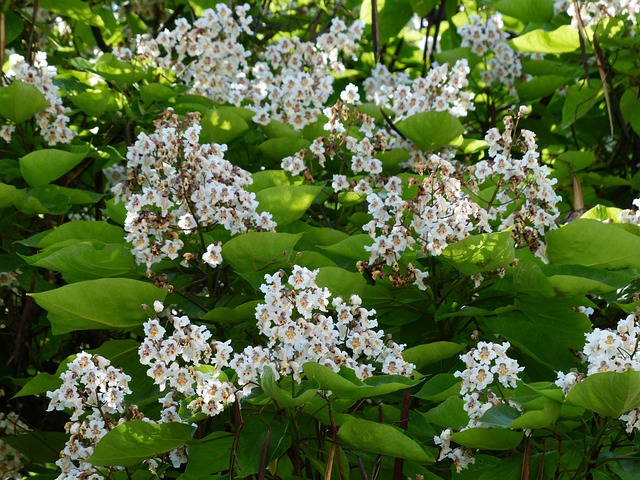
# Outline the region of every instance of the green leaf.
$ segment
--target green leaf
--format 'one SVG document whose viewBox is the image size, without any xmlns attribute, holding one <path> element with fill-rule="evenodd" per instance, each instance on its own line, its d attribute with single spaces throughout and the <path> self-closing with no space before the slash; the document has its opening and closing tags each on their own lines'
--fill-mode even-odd
<svg viewBox="0 0 640 480">
<path fill-rule="evenodd" d="M 55 149 L 49 149 L 37 150 L 26 155 L 20 158 L 20 168 L 25 181 L 32 186 L 44 186 L 57 179 L 78 165 L 85 157 L 89 151 L 88 146 L 77 152 L 71 152 Z"/>
<path fill-rule="evenodd" d="M 288 261 L 285 252 L 291 253 L 294 247 L 303 234 L 294 234 L 263 232 L 248 232 L 232 238 L 222 246 L 222 256 L 237 272 L 257 272 L 270 268 L 276 268 L 287 265 Z"/>
<path fill-rule="evenodd" d="M 316 380 L 322 389 L 327 390 L 331 390 L 336 397 L 346 399 L 357 399 L 382 395 L 405 389 L 417 384 L 419 382 L 401 376 L 391 375 L 380 375 L 371 377 L 363 382 L 359 380 L 354 376 L 351 378 L 345 378 L 349 374 L 353 374 L 353 370 L 347 369 L 341 370 L 340 374 L 336 373 L 328 367 L 314 362 L 307 362 L 303 364 L 304 374 L 310 379 Z"/>
<path fill-rule="evenodd" d="M 302 138 L 303 135 L 301 131 L 295 130 L 292 126 L 283 124 L 280 121 L 272 120 L 269 124 L 265 125 L 259 125 L 259 127 L 264 133 L 267 137 L 272 138 L 286 137 L 293 138 Z"/>
<path fill-rule="evenodd" d="M 225 144 L 242 135 L 250 129 L 245 120 L 238 114 L 235 107 L 220 107 L 208 111 L 203 115 L 200 122 L 202 127 L 200 135 L 200 143 L 204 144 L 211 143 Z"/>
<path fill-rule="evenodd" d="M 365 250 L 364 246 L 372 246 L 373 240 L 369 235 L 363 234 L 356 234 L 335 244 L 329 246 L 323 247 L 324 250 L 336 254 L 355 260 L 362 260 L 369 257 L 369 253 Z"/>
<path fill-rule="evenodd" d="M 20 17 L 20 16 L 12 12 L 5 12 L 5 45 L 9 45 L 16 39 L 20 36 L 24 29 L 24 23 Z"/>
<path fill-rule="evenodd" d="M 0 88 L 0 114 L 7 119 L 17 123 L 21 123 L 30 118 L 38 112 L 43 110 L 49 106 L 49 103 L 41 92 L 34 86 L 16 79 L 15 78 L 9 86 Z"/>
<path fill-rule="evenodd" d="M 599 221 L 590 219 L 579 219 L 547 233 L 547 254 L 551 264 L 572 264 L 611 269 L 635 268 L 640 267 L 640 237 L 633 234 L 614 224 L 603 223 Z"/>
<path fill-rule="evenodd" d="M 637 135 L 640 135 L 640 102 L 637 102 L 633 108 L 633 112 L 630 119 L 630 125 Z"/>
<path fill-rule="evenodd" d="M 112 54 L 105 53 L 98 58 L 95 64 L 94 69 L 98 74 L 107 80 L 112 81 L 120 85 L 131 85 L 143 79 L 147 75 L 141 66 L 134 63 L 120 60 Z"/>
<path fill-rule="evenodd" d="M 286 157 L 291 156 L 303 149 L 307 148 L 311 143 L 310 141 L 301 138 L 281 137 L 279 138 L 270 138 L 259 145 L 258 149 L 269 161 L 280 161 Z"/>
<path fill-rule="evenodd" d="M 204 320 L 221 323 L 227 323 L 234 324 L 246 321 L 255 321 L 255 314 L 256 306 L 261 302 L 258 300 L 246 302 L 234 308 L 222 307 L 218 307 L 208 312 L 201 317 Z"/>
<path fill-rule="evenodd" d="M 575 364 L 575 358 L 570 350 L 581 350 L 584 345 L 584 334 L 591 330 L 591 323 L 588 317 L 571 309 L 575 306 L 583 304 L 588 300 L 583 297 L 540 297 L 524 296 L 518 298 L 516 305 L 517 310 L 503 312 L 495 318 L 485 317 L 481 322 L 508 340 L 526 354 L 552 369 L 571 369 Z"/>
<path fill-rule="evenodd" d="M 463 399 L 457 396 L 449 396 L 446 400 L 422 415 L 430 423 L 447 428 L 451 428 L 455 429 L 467 426 L 469 422 L 469 418 L 464 408 L 465 403 Z"/>
<path fill-rule="evenodd" d="M 125 275 L 135 270 L 134 260 L 129 247 L 122 244 L 108 244 L 101 242 L 84 241 L 79 243 L 58 248 L 54 246 L 41 253 L 28 257 L 23 257 L 30 265 L 61 272 L 69 282 L 68 274 L 75 281 L 86 280 L 105 277 L 113 277 Z"/>
<path fill-rule="evenodd" d="M 428 13 L 432 11 L 438 3 L 438 0 L 410 0 L 410 3 L 413 10 L 419 17 L 425 17 Z"/>
<path fill-rule="evenodd" d="M 105 329 L 123 329 L 138 326 L 148 319 L 149 313 L 142 308 L 142 304 L 151 306 L 155 300 L 163 301 L 167 291 L 146 282 L 122 278 L 110 278 L 78 282 L 45 292 L 30 294 L 41 307 L 48 311 L 48 318 L 51 323 L 53 335 L 57 335 L 80 330 Z"/>
<path fill-rule="evenodd" d="M 458 396 L 461 389 L 461 381 L 452 374 L 438 374 L 428 380 L 419 392 L 413 395 L 418 398 L 435 402 L 440 402 L 452 396 Z"/>
<path fill-rule="evenodd" d="M 310 388 L 307 388 L 302 391 L 296 392 L 296 396 L 292 398 L 291 390 L 286 390 L 278 386 L 273 370 L 269 366 L 265 366 L 260 379 L 260 385 L 263 391 L 270 397 L 275 400 L 279 408 L 285 408 L 302 406 L 310 401 L 315 396 L 318 389 L 317 383 L 313 382 Z"/>
<path fill-rule="evenodd" d="M 548 265 L 543 268 L 544 272 L 557 294 L 567 296 L 585 295 L 588 294 L 597 295 L 617 290 L 630 284 L 636 279 L 636 275 L 623 272 L 610 271 L 599 268 L 579 265 Z"/>
<path fill-rule="evenodd" d="M 463 431 L 452 433 L 452 440 L 460 445 L 472 448 L 487 450 L 510 450 L 516 448 L 520 443 L 525 433 L 510 430 L 494 428 L 471 428 Z"/>
<path fill-rule="evenodd" d="M 567 401 L 572 404 L 609 417 L 616 418 L 625 413 L 640 406 L 640 372 L 629 370 L 623 373 L 611 372 L 596 373 L 588 376 L 583 380 L 572 387 L 567 396 Z"/>
<path fill-rule="evenodd" d="M 427 111 L 415 114 L 397 123 L 396 126 L 402 134 L 418 146 L 421 150 L 428 151 L 436 150 L 446 145 L 450 144 L 464 132 L 464 128 L 459 120 L 448 112 Z"/>
<path fill-rule="evenodd" d="M 339 267 L 321 267 L 316 277 L 317 286 L 328 288 L 334 297 L 339 296 L 346 300 L 353 295 L 361 295 L 367 282 L 361 274 L 349 271 Z"/>
<path fill-rule="evenodd" d="M 145 459 L 152 458 L 182 446 L 190 440 L 192 427 L 189 425 L 176 422 L 160 424 L 154 424 L 141 420 L 130 420 L 116 427 L 110 431 L 98 442 L 93 453 L 88 461 L 94 465 L 101 466 L 121 466 L 125 467 L 137 465 Z"/>
<path fill-rule="evenodd" d="M 252 176 L 253 183 L 245 188 L 251 192 L 257 192 L 264 189 L 279 186 L 289 186 L 295 184 L 301 184 L 301 179 L 299 183 L 294 182 L 294 178 L 287 172 L 283 170 L 264 170 L 253 173 Z"/>
<path fill-rule="evenodd" d="M 343 441 L 361 450 L 391 457 L 402 458 L 421 464 L 436 462 L 435 458 L 428 452 L 424 450 L 421 446 L 402 431 L 389 425 L 356 418 L 351 418 L 342 425 L 338 432 L 338 437 Z"/>
<path fill-rule="evenodd" d="M 59 388 L 63 381 L 57 376 L 44 372 L 42 372 L 32 378 L 24 385 L 20 391 L 15 394 L 13 398 L 18 398 L 27 396 L 43 394 L 47 392 Z"/>
<path fill-rule="evenodd" d="M 143 101 L 148 104 L 155 102 L 163 102 L 172 98 L 176 96 L 177 92 L 172 88 L 166 85 L 161 84 L 157 83 L 153 83 L 148 85 L 144 85 L 140 87 L 140 95 Z"/>
<path fill-rule="evenodd" d="M 515 248 L 510 230 L 497 233 L 482 234 L 470 236 L 456 243 L 450 244 L 444 249 L 441 256 L 466 275 L 471 275 L 506 266 L 513 262 L 515 255 Z"/>
<path fill-rule="evenodd" d="M 90 117 L 99 118 L 107 112 L 119 111 L 120 107 L 112 91 L 93 91 L 91 92 L 83 92 L 69 97 L 72 103 L 84 113 Z"/>
<path fill-rule="evenodd" d="M 540 23 L 544 23 L 550 21 L 554 15 L 554 9 L 553 0 L 501 0 L 491 3 L 493 7 L 500 12 L 505 15 L 519 19 L 526 24 L 531 22 Z"/>
<path fill-rule="evenodd" d="M 490 408 L 480 419 L 481 423 L 496 427 L 509 427 L 509 425 L 521 415 L 517 409 L 508 405 L 498 405 Z"/>
<path fill-rule="evenodd" d="M 278 226 L 285 225 L 299 219 L 313 203 L 322 190 L 323 186 L 299 185 L 291 185 L 287 186 L 279 186 L 268 188 L 261 190 L 256 193 L 256 199 L 260 205 L 260 209 L 270 212 Z"/>
<path fill-rule="evenodd" d="M 554 424 L 559 416 L 561 408 L 561 403 L 550 399 L 545 399 L 543 410 L 535 410 L 526 412 L 516 419 L 508 426 L 509 428 L 530 429 L 546 428 Z"/>
<path fill-rule="evenodd" d="M 209 475 L 227 470 L 229 466 L 229 459 L 232 454 L 235 436 L 226 432 L 216 431 L 199 440 L 191 442 L 188 446 L 188 456 L 189 460 L 186 466 L 185 475 L 188 477 L 192 475 L 194 479 L 199 479 Z"/>
<path fill-rule="evenodd" d="M 440 341 L 431 343 L 420 345 L 403 350 L 403 357 L 405 361 L 415 364 L 418 369 L 451 357 L 462 351 L 462 345 L 456 343 L 443 341 Z"/>
<path fill-rule="evenodd" d="M 611 223 L 619 223 L 620 221 L 619 216 L 622 211 L 622 209 L 614 207 L 608 207 L 601 205 L 597 205 L 583 214 L 580 218 L 583 219 L 591 219 L 598 220 L 602 222 Z"/>
<path fill-rule="evenodd" d="M 545 75 L 533 77 L 531 80 L 524 82 L 515 84 L 518 95 L 521 100 L 532 100 L 541 98 L 552 94 L 562 86 L 566 84 L 570 81 L 570 78 L 557 75 Z"/>
<path fill-rule="evenodd" d="M 49 230 L 33 236 L 19 242 L 24 245 L 40 248 L 46 248 L 58 243 L 73 240 L 93 240 L 102 241 L 106 243 L 124 243 L 125 232 L 121 227 L 115 226 L 103 221 L 70 221 L 59 226 L 52 230 Z"/>
<path fill-rule="evenodd" d="M 595 104 L 601 94 L 599 86 L 594 81 L 589 84 L 583 80 L 569 88 L 562 110 L 562 125 L 569 126 L 588 113 Z"/>
<path fill-rule="evenodd" d="M 40 8 L 50 10 L 59 14 L 64 17 L 69 17 L 81 23 L 103 28 L 105 26 L 101 17 L 91 11 L 90 4 L 80 0 L 40 0 Z"/>
<path fill-rule="evenodd" d="M 574 52 L 580 48 L 580 43 L 578 30 L 568 25 L 564 25 L 550 32 L 538 29 L 513 38 L 511 41 L 518 50 L 525 52 L 531 52 L 555 54 Z"/>
<path fill-rule="evenodd" d="M 3 436 L 2 440 L 28 458 L 30 462 L 45 463 L 53 463 L 59 459 L 59 453 L 65 446 L 68 436 L 65 432 L 41 431 L 35 431 L 13 436 Z M 23 465 L 27 462 L 22 461 Z"/>
<path fill-rule="evenodd" d="M 379 39 L 381 44 L 387 43 L 392 38 L 398 35 L 400 32 L 410 20 L 413 14 L 413 10 L 409 0 L 377 0 L 379 27 Z M 365 25 L 370 26 L 372 22 L 372 4 L 371 0 L 363 0 L 360 9 L 360 19 Z"/>
</svg>

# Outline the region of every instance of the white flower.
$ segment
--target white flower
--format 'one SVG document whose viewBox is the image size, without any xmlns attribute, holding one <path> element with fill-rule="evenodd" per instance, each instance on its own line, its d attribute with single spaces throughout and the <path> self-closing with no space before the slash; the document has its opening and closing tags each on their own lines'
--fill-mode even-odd
<svg viewBox="0 0 640 480">
<path fill-rule="evenodd" d="M 207 247 L 207 251 L 202 257 L 203 260 L 212 267 L 214 268 L 221 264 L 223 260 L 222 255 L 222 249 L 221 244 L 217 243 L 215 244 L 211 244 Z"/>
</svg>

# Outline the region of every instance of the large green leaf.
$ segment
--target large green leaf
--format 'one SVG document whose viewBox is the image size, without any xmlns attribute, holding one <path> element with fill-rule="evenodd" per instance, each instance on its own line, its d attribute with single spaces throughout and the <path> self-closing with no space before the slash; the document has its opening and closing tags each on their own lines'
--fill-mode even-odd
<svg viewBox="0 0 640 480">
<path fill-rule="evenodd" d="M 556 75 L 544 75 L 531 78 L 529 81 L 515 84 L 516 89 L 518 93 L 519 98 L 524 101 L 538 99 L 552 94 L 562 86 L 568 83 L 571 80 L 567 77 Z"/>
<path fill-rule="evenodd" d="M 386 456 L 402 458 L 423 464 L 435 462 L 435 458 L 401 430 L 389 425 L 356 418 L 351 418 L 342 425 L 338 432 L 338 437 L 343 441 L 361 450 Z"/>
<path fill-rule="evenodd" d="M 212 143 L 225 144 L 242 135 L 248 131 L 249 127 L 247 123 L 239 114 L 235 107 L 222 107 L 210 110 L 203 115 L 200 122 L 202 127 L 200 135 L 200 143 Z"/>
<path fill-rule="evenodd" d="M 516 310 L 504 311 L 494 318 L 485 317 L 480 322 L 498 333 L 528 355 L 554 370 L 572 368 L 575 364 L 575 357 L 570 350 L 581 350 L 584 345 L 585 339 L 584 335 L 591 330 L 591 323 L 588 317 L 580 313 L 573 311 L 573 306 L 584 305 L 587 299 L 583 297 L 535 297 L 521 296 L 516 303 Z"/>
<path fill-rule="evenodd" d="M 143 309 L 142 305 L 152 306 L 155 300 L 164 300 L 167 291 L 146 282 L 122 278 L 111 278 L 78 282 L 45 292 L 31 294 L 37 304 L 48 311 L 48 318 L 51 324 L 53 334 L 57 335 L 79 330 L 102 329 L 117 329 L 128 328 L 140 325 L 149 317 L 149 313 Z"/>
<path fill-rule="evenodd" d="M 249 232 L 237 236 L 225 243 L 222 248 L 222 256 L 237 272 L 256 272 L 270 268 L 275 268 L 286 265 L 288 261 L 285 252 L 291 253 L 297 241 L 301 238 L 302 234 L 295 234 L 263 232 Z"/>
<path fill-rule="evenodd" d="M 464 132 L 464 128 L 459 120 L 448 112 L 428 111 L 415 114 L 397 123 L 396 126 L 403 135 L 413 142 L 421 149 L 425 151 L 429 151 L 436 150 L 446 145 L 450 144 L 460 136 Z"/>
<path fill-rule="evenodd" d="M 408 348 L 403 351 L 403 359 L 416 365 L 418 369 L 451 357 L 455 355 L 461 351 L 463 346 L 457 343 L 443 341 L 439 341 Z"/>
<path fill-rule="evenodd" d="M 628 370 L 624 373 L 610 372 L 603 372 L 590 375 L 572 387 L 567 396 L 567 401 L 575 405 L 603 415 L 615 418 L 636 408 L 640 407 L 640 372 Z"/>
<path fill-rule="evenodd" d="M 470 448 L 474 448 L 486 450 L 510 450 L 516 448 L 520 443 L 524 435 L 524 432 L 497 428 L 471 428 L 463 431 L 451 433 L 453 441 L 459 444 Z"/>
<path fill-rule="evenodd" d="M 413 9 L 409 0 L 377 0 L 379 36 L 380 43 L 384 44 L 397 35 L 406 25 L 410 20 L 413 14 Z M 372 21 L 372 0 L 363 0 L 360 9 L 360 19 L 370 28 Z"/>
<path fill-rule="evenodd" d="M 614 224 L 603 223 L 599 221 L 590 219 L 580 219 L 565 225 L 559 229 L 548 232 L 546 236 L 547 242 L 547 254 L 551 264 L 571 264 L 613 269 L 634 268 L 640 267 L 640 237 L 633 234 Z"/>
<path fill-rule="evenodd" d="M 9 86 L 0 88 L 0 114 L 7 119 L 17 123 L 23 122 L 33 116 L 38 112 L 47 108 L 49 104 L 44 95 L 34 86 L 15 79 Z"/>
<path fill-rule="evenodd" d="M 107 112 L 119 111 L 120 107 L 112 91 L 104 90 L 99 90 L 97 91 L 92 91 L 82 92 L 76 95 L 69 97 L 70 101 L 84 113 L 91 117 L 99 118 Z"/>
<path fill-rule="evenodd" d="M 107 243 L 124 243 L 125 232 L 122 228 L 102 221 L 70 221 L 59 226 L 54 229 L 43 232 L 20 242 L 24 245 L 40 248 L 46 248 L 58 243 L 73 240 L 79 241 L 84 240 L 92 240 L 101 241 Z"/>
<path fill-rule="evenodd" d="M 286 157 L 291 156 L 303 149 L 307 148 L 311 142 L 305 139 L 299 138 L 282 137 L 278 138 L 270 138 L 259 145 L 258 149 L 266 158 L 272 161 L 280 161 Z"/>
<path fill-rule="evenodd" d="M 323 189 L 323 186 L 299 185 L 283 185 L 262 189 L 256 193 L 256 199 L 260 205 L 260 210 L 265 210 L 272 214 L 274 220 L 278 226 L 285 225 L 299 219 L 313 203 Z"/>
<path fill-rule="evenodd" d="M 264 368 L 260 381 L 260 385 L 264 392 L 275 401 L 280 408 L 297 407 L 305 404 L 313 398 L 318 390 L 318 384 L 314 382 L 302 391 L 296 392 L 296 396 L 293 397 L 290 389 L 284 389 L 278 386 L 273 370 L 268 366 Z"/>
<path fill-rule="evenodd" d="M 350 399 L 356 399 L 376 396 L 390 393 L 416 385 L 418 381 L 412 380 L 405 377 L 393 375 L 382 375 L 370 377 L 363 382 L 357 379 L 349 369 L 343 370 L 340 375 L 326 366 L 313 362 L 307 362 L 303 364 L 304 374 L 310 379 L 316 380 L 322 389 L 331 390 L 334 395 L 339 398 Z"/>
<path fill-rule="evenodd" d="M 63 381 L 58 376 L 43 372 L 42 372 L 29 380 L 22 388 L 19 392 L 15 394 L 13 398 L 16 398 L 34 395 L 38 395 L 59 388 Z"/>
<path fill-rule="evenodd" d="M 602 92 L 596 82 L 587 83 L 586 81 L 582 80 L 569 88 L 564 103 L 562 111 L 562 125 L 569 126 L 579 119 L 586 115 L 596 103 L 599 97 Z"/>
<path fill-rule="evenodd" d="M 191 438 L 192 427 L 190 425 L 176 422 L 160 424 L 154 424 L 140 420 L 132 420 L 119 425 L 110 431 L 98 442 L 93 453 L 89 459 L 90 463 L 99 466 L 134 466 L 146 459 L 152 458 L 175 449 L 187 443 Z"/>
<path fill-rule="evenodd" d="M 75 244 L 59 247 L 54 246 L 38 254 L 24 258 L 31 265 L 55 271 L 61 272 L 68 281 L 76 281 L 93 279 L 97 278 L 123 276 L 135 270 L 134 260 L 129 247 L 122 244 L 107 244 L 102 242 L 84 241 Z"/>
<path fill-rule="evenodd" d="M 208 476 L 228 469 L 234 443 L 234 437 L 231 433 L 220 431 L 216 431 L 199 440 L 193 441 L 188 445 L 188 456 L 189 460 L 186 466 L 185 474 L 185 478 L 191 478 L 195 479 L 212 478 Z"/>
<path fill-rule="evenodd" d="M 526 23 L 532 22 L 543 23 L 551 20 L 554 15 L 554 11 L 553 0 L 499 0 L 491 5 L 502 14 L 516 18 Z"/>
<path fill-rule="evenodd" d="M 577 265 L 570 265 L 560 264 L 544 266 L 543 270 L 550 283 L 558 294 L 568 296 L 592 294 L 596 295 L 613 291 L 626 286 L 633 282 L 638 276 L 628 273 L 615 271 L 611 271 L 600 268 Z"/>
<path fill-rule="evenodd" d="M 356 234 L 337 243 L 322 248 L 329 252 L 350 258 L 356 260 L 363 260 L 369 257 L 369 253 L 365 250 L 364 246 L 372 246 L 373 240 L 369 235 L 363 234 Z"/>
<path fill-rule="evenodd" d="M 107 80 L 112 81 L 120 85 L 131 85 L 143 79 L 146 74 L 142 66 L 133 63 L 120 60 L 112 54 L 106 53 L 99 57 L 95 64 L 94 69 L 98 74 Z"/>
<path fill-rule="evenodd" d="M 444 373 L 442 374 L 438 374 L 426 381 L 423 387 L 414 396 L 418 398 L 435 402 L 440 402 L 452 396 L 458 396 L 461 389 L 461 381 L 452 374 Z M 466 424 L 467 420 L 462 424 Z"/>
<path fill-rule="evenodd" d="M 507 266 L 515 259 L 515 248 L 510 230 L 506 230 L 498 233 L 481 234 L 470 236 L 458 242 L 448 245 L 443 251 L 441 256 L 452 264 L 464 274 L 471 275 L 485 271 Z"/>
<path fill-rule="evenodd" d="M 557 401 L 545 398 L 543 410 L 537 410 L 527 411 L 509 425 L 509 428 L 528 429 L 546 428 L 554 424 L 558 418 L 561 408 L 561 403 Z"/>
<path fill-rule="evenodd" d="M 76 152 L 72 152 L 56 149 L 49 149 L 37 150 L 26 155 L 20 158 L 20 168 L 25 181 L 32 186 L 43 186 L 57 179 L 79 164 L 85 157 L 90 149 L 86 147 Z"/>
<path fill-rule="evenodd" d="M 68 17 L 82 23 L 98 27 L 105 27 L 104 23 L 101 17 L 91 11 L 90 4 L 80 0 L 40 0 L 40 8 L 46 9 L 57 13 L 64 17 Z"/>
<path fill-rule="evenodd" d="M 467 426 L 469 422 L 469 417 L 464 408 L 465 401 L 457 395 L 455 396 L 450 396 L 441 403 L 423 414 L 424 418 L 430 423 L 447 428 L 457 429 Z"/>
<path fill-rule="evenodd" d="M 345 299 L 349 298 L 353 295 L 361 295 L 367 282 L 361 274 L 349 271 L 339 267 L 328 266 L 320 268 L 316 278 L 318 286 L 328 288 L 333 296 L 339 296 Z"/>
<path fill-rule="evenodd" d="M 578 30 L 568 25 L 563 25 L 550 32 L 543 30 L 534 30 L 516 37 L 512 41 L 513 45 L 519 50 L 525 52 L 531 52 L 557 54 L 572 52 L 580 48 L 580 43 Z"/>
<path fill-rule="evenodd" d="M 201 318 L 208 321 L 224 323 L 240 323 L 246 321 L 255 321 L 255 314 L 256 306 L 261 302 L 257 300 L 253 301 L 246 302 L 234 308 L 224 307 L 217 307 L 203 315 Z"/>
</svg>

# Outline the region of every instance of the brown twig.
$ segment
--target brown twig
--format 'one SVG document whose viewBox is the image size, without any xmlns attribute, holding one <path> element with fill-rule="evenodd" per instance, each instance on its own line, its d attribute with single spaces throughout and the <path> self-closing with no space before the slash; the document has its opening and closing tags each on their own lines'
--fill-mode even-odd
<svg viewBox="0 0 640 480">
<path fill-rule="evenodd" d="M 380 49 L 379 26 L 379 20 L 378 13 L 377 0 L 371 0 L 372 20 L 372 36 L 373 46 L 374 60 L 376 64 L 380 62 Z"/>
<path fill-rule="evenodd" d="M 404 389 L 402 402 L 401 415 L 399 425 L 400 429 L 407 430 L 408 426 L 411 396 L 410 388 Z M 396 457 L 394 463 L 394 467 L 393 480 L 402 480 L 403 475 L 403 471 L 404 459 L 400 457 Z"/>
<path fill-rule="evenodd" d="M 39 0 L 35 0 L 34 2 L 32 14 L 32 21 L 30 27 L 29 39 L 28 46 L 27 54 L 28 64 L 33 67 L 35 55 L 33 47 L 35 28 L 36 19 L 39 8 Z"/>
</svg>

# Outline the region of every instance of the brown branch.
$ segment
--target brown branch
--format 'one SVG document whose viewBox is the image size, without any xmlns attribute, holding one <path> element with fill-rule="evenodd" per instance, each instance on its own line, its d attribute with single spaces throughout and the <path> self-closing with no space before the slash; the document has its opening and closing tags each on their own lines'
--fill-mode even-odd
<svg viewBox="0 0 640 480">
<path fill-rule="evenodd" d="M 379 26 L 379 20 L 378 13 L 377 0 L 371 0 L 372 18 L 372 35 L 373 47 L 374 59 L 376 64 L 380 62 L 380 49 Z"/>
</svg>

